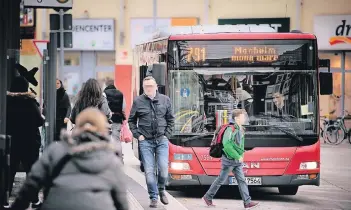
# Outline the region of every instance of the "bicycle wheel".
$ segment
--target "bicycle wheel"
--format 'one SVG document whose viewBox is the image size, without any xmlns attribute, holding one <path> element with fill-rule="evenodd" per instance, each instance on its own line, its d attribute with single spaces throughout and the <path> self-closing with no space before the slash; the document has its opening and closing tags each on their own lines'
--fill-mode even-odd
<svg viewBox="0 0 351 210">
<path fill-rule="evenodd" d="M 348 134 L 348 140 L 351 145 L 351 129 L 349 129 Z"/>
<path fill-rule="evenodd" d="M 325 136 L 327 137 L 327 141 L 331 144 L 337 145 L 341 143 L 344 139 L 345 137 L 345 133 L 341 127 L 338 127 L 331 125 L 326 130 Z"/>
</svg>

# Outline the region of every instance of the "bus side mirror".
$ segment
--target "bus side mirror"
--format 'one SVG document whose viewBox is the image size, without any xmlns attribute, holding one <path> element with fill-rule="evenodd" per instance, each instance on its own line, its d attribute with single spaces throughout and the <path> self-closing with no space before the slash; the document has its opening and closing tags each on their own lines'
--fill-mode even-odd
<svg viewBox="0 0 351 210">
<path fill-rule="evenodd" d="M 320 89 L 320 95 L 331 95 L 333 92 L 333 78 L 332 73 L 321 72 L 319 73 Z"/>
<path fill-rule="evenodd" d="M 330 59 L 318 59 L 318 65 L 320 72 L 319 72 L 320 90 L 320 95 L 331 95 L 333 92 L 333 77 L 331 72 L 330 74 Z M 327 72 L 321 72 L 321 68 L 327 68 Z"/>
<path fill-rule="evenodd" d="M 156 63 L 150 66 L 149 67 L 148 72 L 152 71 L 152 76 L 154 77 L 156 81 L 159 86 L 165 86 L 166 84 L 166 71 L 167 73 L 166 63 Z"/>
</svg>

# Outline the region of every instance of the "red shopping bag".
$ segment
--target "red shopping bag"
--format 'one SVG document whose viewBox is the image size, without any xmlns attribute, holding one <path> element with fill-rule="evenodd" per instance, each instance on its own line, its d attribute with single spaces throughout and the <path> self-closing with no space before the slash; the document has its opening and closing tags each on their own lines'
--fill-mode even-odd
<svg viewBox="0 0 351 210">
<path fill-rule="evenodd" d="M 125 121 L 127 120 L 123 121 L 120 134 L 120 138 L 122 142 L 128 143 L 132 142 L 132 139 L 133 137 L 132 133 L 129 128 L 127 121 Z"/>
</svg>

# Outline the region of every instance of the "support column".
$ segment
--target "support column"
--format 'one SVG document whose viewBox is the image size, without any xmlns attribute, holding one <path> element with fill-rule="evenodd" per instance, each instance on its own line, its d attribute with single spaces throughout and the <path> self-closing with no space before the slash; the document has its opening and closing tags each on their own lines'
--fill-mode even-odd
<svg viewBox="0 0 351 210">
<path fill-rule="evenodd" d="M 203 23 L 201 24 L 206 25 L 210 24 L 209 23 L 209 14 L 210 4 L 210 0 L 204 0 L 204 16 Z"/>
<path fill-rule="evenodd" d="M 302 0 L 296 0 L 296 23 L 295 30 L 301 30 L 301 14 Z"/>
<path fill-rule="evenodd" d="M 341 54 L 341 65 L 342 77 L 341 81 L 342 79 L 341 90 L 341 115 L 345 114 L 344 113 L 345 107 L 345 60 L 346 54 L 344 50 Z"/>
<path fill-rule="evenodd" d="M 1 6 L 0 11 L 0 102 L 0 134 L 4 134 L 6 130 L 5 122 L 6 120 L 6 92 L 9 88 L 11 84 L 11 81 L 15 73 L 14 68 L 15 63 L 15 59 L 10 59 L 10 62 L 7 61 L 8 50 L 11 49 L 15 51 L 19 50 L 20 36 L 20 19 L 19 15 L 20 11 L 20 0 L 1 0 L 0 3 Z"/>
<path fill-rule="evenodd" d="M 9 7 L 8 8 L 7 25 L 6 29 L 4 30 L 8 33 L 6 35 L 7 49 L 11 49 L 14 54 L 15 52 L 16 53 L 17 49 L 19 54 L 20 46 L 20 18 L 18 14 L 20 14 L 20 6 L 21 0 L 8 0 L 10 1 Z M 16 73 L 14 69 L 16 59 L 9 59 L 12 61 L 8 62 L 7 70 L 8 72 L 7 77 L 8 81 L 7 82 L 7 86 L 8 90 L 10 88 L 12 79 Z M 13 57 L 17 55 L 13 54 Z M 19 58 L 18 56 L 18 60 L 19 62 Z"/>
<path fill-rule="evenodd" d="M 120 11 L 118 12 L 120 12 L 118 25 L 119 27 L 119 44 L 120 46 L 124 45 L 125 35 L 125 0 L 119 0 Z"/>
<path fill-rule="evenodd" d="M 157 14 L 157 0 L 153 0 L 153 31 L 156 32 L 156 28 Z"/>
<path fill-rule="evenodd" d="M 6 26 L 7 4 L 9 4 L 9 0 L 3 0 L 1 1 L 0 2 L 0 103 L 0 135 L 5 134 L 6 130 L 6 126 L 5 122 L 6 118 L 6 100 L 7 82 L 7 78 L 6 57 L 6 52 L 7 50 L 5 36 L 6 38 Z"/>
</svg>

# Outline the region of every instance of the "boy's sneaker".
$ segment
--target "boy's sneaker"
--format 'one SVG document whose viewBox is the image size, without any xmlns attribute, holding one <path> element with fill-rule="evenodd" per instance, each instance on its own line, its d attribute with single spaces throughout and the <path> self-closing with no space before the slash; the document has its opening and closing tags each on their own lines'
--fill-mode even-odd
<svg viewBox="0 0 351 210">
<path fill-rule="evenodd" d="M 3 205 L 3 209 L 10 209 L 11 207 L 11 205 L 7 202 L 6 201 Z M 0 208 L 1 210 L 1 205 Z"/>
<path fill-rule="evenodd" d="M 211 207 L 215 207 L 215 206 L 212 201 L 213 200 L 208 200 L 204 195 L 202 198 L 206 204 L 207 206 Z"/>
<path fill-rule="evenodd" d="M 141 172 L 143 172 L 144 174 L 145 170 L 144 167 L 142 163 L 140 163 L 140 168 Z"/>
<path fill-rule="evenodd" d="M 150 203 L 149 207 L 152 208 L 157 208 L 157 205 L 158 201 L 156 200 L 151 200 Z"/>
<path fill-rule="evenodd" d="M 251 202 L 248 204 L 244 205 L 245 209 L 252 209 L 258 206 L 259 206 L 259 202 Z"/>
<path fill-rule="evenodd" d="M 31 208 L 36 209 L 41 207 L 42 206 L 42 202 L 40 201 L 39 201 L 35 203 L 32 203 Z"/>
</svg>

